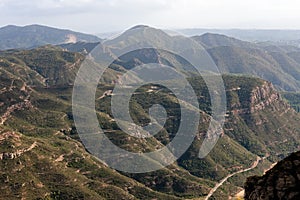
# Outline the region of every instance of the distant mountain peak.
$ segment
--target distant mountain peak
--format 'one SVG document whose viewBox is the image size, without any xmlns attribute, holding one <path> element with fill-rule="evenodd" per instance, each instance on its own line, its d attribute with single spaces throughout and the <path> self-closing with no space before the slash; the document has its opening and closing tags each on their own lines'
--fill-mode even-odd
<svg viewBox="0 0 300 200">
<path fill-rule="evenodd" d="M 207 47 L 226 46 L 233 46 L 242 47 L 246 46 L 249 47 L 253 46 L 251 43 L 244 41 L 231 37 L 222 34 L 212 33 L 206 33 L 200 36 L 193 36 L 192 38 Z"/>
<path fill-rule="evenodd" d="M 244 41 L 231 37 L 227 36 L 227 35 L 215 33 L 211 33 L 207 32 L 209 33 L 205 33 L 199 36 L 194 36 L 194 38 L 201 37 L 201 38 L 212 39 L 218 39 L 229 40 L 242 42 Z"/>
<path fill-rule="evenodd" d="M 153 46 L 153 45 L 159 47 L 163 46 L 163 44 L 168 44 L 172 41 L 170 41 L 170 36 L 166 33 L 160 29 L 159 29 L 144 25 L 137 25 L 125 31 L 117 37 L 109 40 L 105 41 L 105 45 L 110 46 L 115 48 L 113 49 L 120 49 L 125 46 L 133 48 L 139 48 L 141 44 Z"/>
<path fill-rule="evenodd" d="M 15 25 L 7 25 L 2 27 L 3 28 L 8 28 L 15 27 L 19 27 Z"/>
<path fill-rule="evenodd" d="M 140 29 L 151 28 L 149 26 L 145 25 L 137 25 L 133 27 L 128 30 Z"/>
<path fill-rule="evenodd" d="M 65 29 L 62 29 L 35 24 L 23 26 L 10 25 L 0 28 L 0 50 L 11 49 L 15 49 L 19 48 L 22 49 L 26 49 L 45 45 L 50 44 L 54 45 L 73 42 L 72 43 L 78 42 L 76 41 L 92 42 L 92 43 L 101 41 L 101 39 L 96 36 L 88 34 L 73 31 Z"/>
<path fill-rule="evenodd" d="M 215 36 L 220 37 L 224 37 L 228 38 L 229 37 L 223 34 L 215 33 L 213 33 L 208 32 L 203 34 L 200 36 L 205 37 L 213 37 L 211 36 L 217 37 Z"/>
</svg>

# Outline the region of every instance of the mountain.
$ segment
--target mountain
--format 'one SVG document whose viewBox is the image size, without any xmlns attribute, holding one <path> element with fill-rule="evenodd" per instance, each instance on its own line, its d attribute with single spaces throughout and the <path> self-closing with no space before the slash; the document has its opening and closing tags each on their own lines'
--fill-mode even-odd
<svg viewBox="0 0 300 200">
<path fill-rule="evenodd" d="M 102 40 L 96 36 L 81 33 L 68 30 L 60 29 L 39 25 L 30 25 L 22 27 L 13 25 L 9 25 L 4 27 L 0 28 L 0 49 L 4 50 L 7 49 L 15 49 L 20 48 L 24 49 L 29 48 L 40 46 L 48 44 L 53 44 L 51 45 L 66 43 L 73 43 L 78 41 L 89 42 L 98 42 Z"/>
<path fill-rule="evenodd" d="M 234 38 L 219 34 L 206 33 L 200 36 L 193 36 L 192 38 L 197 41 L 199 42 L 206 47 L 209 48 L 221 46 L 232 46 L 249 48 L 250 47 L 256 47 L 252 43 L 239 40 Z"/>
<path fill-rule="evenodd" d="M 246 191 L 245 192 L 245 200 L 270 199 L 278 199 L 295 200 L 300 198 L 300 183 L 299 179 L 300 173 L 300 152 L 292 154 L 288 157 L 281 161 L 277 164 L 262 177 L 256 176 L 248 178 L 245 187 Z"/>
<path fill-rule="evenodd" d="M 75 81 L 72 73 L 77 71 L 83 56 L 77 53 L 69 53 L 56 47 L 45 47 L 32 50 L 16 51 L 8 51 L 1 55 L 1 74 L 0 81 L 2 90 L 1 95 L 1 135 L 0 139 L 1 145 L 0 161 L 1 169 L 1 191 L 4 199 L 16 199 L 20 198 L 33 199 L 47 198 L 52 199 L 142 199 L 148 198 L 173 199 L 179 198 L 155 191 L 111 169 L 89 154 L 78 140 L 72 120 L 71 105 L 71 98 L 72 89 L 68 77 Z M 67 70 L 69 74 L 64 74 Z"/>
<path fill-rule="evenodd" d="M 299 55 L 300 49 L 292 46 L 277 46 L 265 44 L 258 44 L 242 41 L 222 35 L 216 34 L 204 34 L 204 35 L 192 37 L 193 39 L 203 45 L 222 73 L 247 74 L 262 78 L 271 82 L 279 89 L 285 91 L 299 91 L 300 85 Z"/>
<path fill-rule="evenodd" d="M 177 30 L 178 32 L 186 35 L 189 36 L 201 35 L 207 33 L 220 34 L 225 35 L 236 38 L 241 40 L 245 40 L 251 42 L 270 42 L 279 45 L 293 45 L 298 47 L 300 43 L 299 44 L 300 34 L 300 30 L 275 30 L 269 29 L 271 30 L 253 29 L 200 29 L 194 28 L 196 29 L 181 29 Z"/>
<path fill-rule="evenodd" d="M 221 73 L 245 74 L 250 75 L 270 81 L 275 85 L 277 89 L 284 91 L 298 92 L 300 87 L 300 76 L 299 65 L 300 49 L 294 46 L 280 45 L 276 45 L 265 43 L 254 43 L 243 41 L 223 35 L 207 33 L 200 36 L 195 36 L 191 38 L 202 45 L 216 64 Z M 160 30 L 145 26 L 137 26 L 122 34 L 117 38 L 105 42 L 105 45 L 110 47 L 111 51 L 116 51 L 118 55 L 118 49 L 124 49 L 125 46 L 128 49 L 136 49 L 140 46 L 147 46 L 150 40 L 158 49 L 182 49 L 189 49 L 189 52 L 184 54 L 187 55 L 192 54 L 191 52 L 200 52 L 201 47 L 189 41 L 185 40 L 180 36 L 171 36 Z M 207 68 L 208 71 L 213 69 Z M 135 43 L 135 46 L 130 45 Z"/>
<path fill-rule="evenodd" d="M 188 103 L 180 103 L 170 91 L 160 86 L 146 85 L 139 88 L 130 99 L 131 116 L 135 124 L 144 125 L 149 123 L 149 108 L 154 104 L 162 104 L 166 109 L 168 116 L 166 123 L 155 137 L 139 138 L 124 133 L 116 123 L 111 110 L 111 92 L 122 75 L 138 65 L 152 63 L 161 63 L 166 64 L 180 71 L 188 71 L 191 65 L 181 57 L 160 49 L 138 49 L 118 57 L 114 54 L 126 49 L 131 49 L 141 46 L 141 42 L 145 42 L 148 36 L 161 39 L 157 42 L 160 47 L 177 46 L 187 41 L 178 37 L 172 37 L 159 30 L 149 27 L 139 26 L 125 32 L 121 36 L 96 47 L 115 60 L 104 73 L 104 77 L 97 87 L 95 106 L 99 123 L 105 134 L 115 145 L 132 152 L 145 152 L 154 151 L 166 145 L 173 139 L 180 122 L 179 106 L 200 114 L 200 126 L 191 146 L 178 160 L 167 167 L 157 171 L 135 174 L 113 170 L 90 154 L 82 144 L 75 125 L 72 110 L 72 94 L 74 81 L 77 72 L 85 57 L 84 53 L 73 52 L 72 48 L 49 45 L 29 50 L 9 50 L 0 52 L 0 84 L 1 88 L 0 99 L 0 162 L 1 166 L 0 189 L 4 199 L 16 199 L 20 198 L 35 199 L 181 199 L 204 198 L 212 192 L 212 197 L 216 199 L 224 199 L 240 190 L 248 176 L 261 174 L 274 163 L 286 156 L 291 152 L 299 150 L 300 114 L 294 111 L 282 98 L 270 82 L 257 78 L 239 75 L 223 75 L 227 98 L 227 110 L 224 128 L 217 144 L 207 157 L 203 158 L 198 157 L 200 147 L 204 139 L 209 136 L 207 129 L 210 119 L 210 96 L 203 78 L 193 73 L 186 73 L 189 82 L 195 91 L 200 109 L 192 109 Z M 232 175 L 227 182 L 214 191 L 224 177 Z M 197 41 L 182 45 L 197 49 Z M 176 84 L 181 85 L 180 81 L 175 80 Z M 90 57 L 96 54 L 92 52 Z"/>
</svg>

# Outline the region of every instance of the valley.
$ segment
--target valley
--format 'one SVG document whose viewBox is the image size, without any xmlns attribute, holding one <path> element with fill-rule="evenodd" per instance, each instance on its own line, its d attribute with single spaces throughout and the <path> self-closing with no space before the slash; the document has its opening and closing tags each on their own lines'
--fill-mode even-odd
<svg viewBox="0 0 300 200">
<path fill-rule="evenodd" d="M 190 48 L 197 49 L 200 42 L 221 70 L 225 88 L 227 112 L 223 128 L 218 141 L 210 153 L 204 158 L 198 157 L 202 143 L 208 136 L 207 129 L 211 120 L 211 98 L 204 79 L 193 71 L 190 63 L 181 57 L 169 52 L 150 48 L 133 51 L 120 57 L 116 56 L 119 50 L 135 48 L 149 39 L 160 38 L 160 47 L 177 46 L 185 41 L 178 37 L 173 37 L 160 30 L 149 27 L 140 26 L 126 31 L 117 38 L 106 42 L 104 48 L 101 44 L 96 47 L 115 60 L 105 71 L 96 89 L 95 100 L 96 115 L 105 135 L 117 146 L 128 151 L 140 153 L 155 151 L 170 143 L 174 138 L 179 127 L 181 118 L 179 108 L 187 109 L 190 113 L 197 113 L 201 116 L 198 131 L 187 151 L 174 163 L 157 171 L 142 173 L 127 173 L 112 169 L 108 165 L 92 155 L 82 143 L 76 128 L 72 111 L 72 95 L 74 83 L 77 74 L 89 51 L 91 56 L 95 55 L 92 50 L 96 43 L 81 42 L 67 45 L 47 45 L 29 49 L 4 50 L 0 52 L 0 116 L 0 141 L 2 158 L 0 164 L 0 189 L 3 199 L 221 199 L 225 199 L 239 192 L 248 176 L 261 175 L 274 163 L 299 150 L 300 132 L 300 114 L 293 109 L 286 99 L 295 100 L 299 85 L 298 74 L 298 61 L 296 54 L 300 51 L 297 47 L 281 47 L 274 53 L 274 48 L 265 47 L 223 36 L 210 34 L 197 37 Z M 163 105 L 168 115 L 166 122 L 157 134 L 150 138 L 135 137 L 122 131 L 114 119 L 110 102 L 114 94 L 114 88 L 122 75 L 139 65 L 159 62 L 175 69 L 186 73 L 188 81 L 194 90 L 199 104 L 199 109 L 185 101 L 176 99 L 174 93 L 159 85 L 145 85 L 138 88 L 130 98 L 131 118 L 136 125 L 148 125 L 150 121 L 149 109 L 156 104 Z M 139 80 L 136 75 L 131 80 L 133 84 Z M 175 81 L 179 88 L 183 82 Z M 288 63 L 292 65 L 288 69 L 284 68 Z M 283 59 L 288 62 L 282 65 Z M 214 74 L 208 74 L 214 79 Z"/>
</svg>

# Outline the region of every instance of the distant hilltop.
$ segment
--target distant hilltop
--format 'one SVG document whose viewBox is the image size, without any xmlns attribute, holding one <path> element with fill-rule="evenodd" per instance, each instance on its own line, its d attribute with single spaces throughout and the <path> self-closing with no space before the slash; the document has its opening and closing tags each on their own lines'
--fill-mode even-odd
<svg viewBox="0 0 300 200">
<path fill-rule="evenodd" d="M 39 25 L 17 26 L 13 25 L 10 25 L 0 28 L 0 50 L 11 49 L 25 49 L 50 44 L 54 45 L 68 43 L 73 43 L 81 41 L 84 42 L 98 42 L 102 40 L 98 37 L 93 35 L 81 33 L 69 30 L 63 29 L 54 28 L 46 26 Z"/>
<path fill-rule="evenodd" d="M 284 44 L 289 45 L 299 46 L 300 44 L 300 30 L 294 30 L 260 29 L 206 29 L 196 28 L 193 28 L 189 29 L 181 29 L 175 30 L 185 35 L 190 36 L 201 35 L 207 33 L 221 34 L 237 38 L 237 39 L 249 41 L 254 42 L 272 42 Z"/>
</svg>

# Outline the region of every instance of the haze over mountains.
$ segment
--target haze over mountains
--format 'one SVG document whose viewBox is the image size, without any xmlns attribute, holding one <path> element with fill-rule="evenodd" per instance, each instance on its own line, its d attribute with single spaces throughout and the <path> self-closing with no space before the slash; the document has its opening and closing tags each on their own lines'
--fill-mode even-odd
<svg viewBox="0 0 300 200">
<path fill-rule="evenodd" d="M 72 31 L 68 30 L 64 30 L 50 27 L 38 25 L 30 25 L 22 27 L 20 26 L 9 25 L 4 27 L 0 28 L 0 49 L 4 50 L 5 49 L 31 48 L 40 46 L 48 44 L 52 44 L 73 43 L 80 41 L 89 42 L 97 42 L 102 41 L 96 36 L 90 35 Z"/>
<path fill-rule="evenodd" d="M 30 35 L 21 35 L 19 41 L 29 41 L 26 47 L 21 47 L 16 43 L 14 48 L 25 49 L 4 50 L 0 52 L 0 112 L 1 116 L 0 133 L 0 190 L 3 198 L 8 199 L 110 199 L 189 199 L 197 198 L 204 199 L 211 194 L 214 199 L 226 199 L 241 190 L 247 177 L 253 175 L 260 175 L 274 163 L 295 151 L 299 150 L 300 132 L 300 115 L 284 100 L 276 89 L 298 91 L 299 48 L 292 46 L 278 46 L 260 45 L 242 41 L 222 35 L 208 34 L 193 37 L 192 43 L 186 43 L 187 39 L 177 36 L 173 37 L 160 30 L 145 26 L 137 26 L 126 31 L 118 37 L 101 43 L 95 37 L 76 35 L 79 42 L 74 43 L 64 40 L 70 32 L 59 32 L 59 40 L 49 37 L 31 43 Z M 111 93 L 121 76 L 136 66 L 151 63 L 165 64 L 187 74 L 189 82 L 195 91 L 200 106 L 195 111 L 187 104 L 179 104 L 185 109 L 201 114 L 199 129 L 189 149 L 175 162 L 166 168 L 153 172 L 137 174 L 125 173 L 113 170 L 88 153 L 80 141 L 74 122 L 72 110 L 72 94 L 75 76 L 85 57 L 95 46 L 106 55 L 112 57 L 114 61 L 105 72 L 101 81 L 97 88 L 95 105 L 100 126 L 113 143 L 131 152 L 145 152 L 154 151 L 169 143 L 173 139 L 181 119 L 178 101 L 170 91 L 160 86 L 146 85 L 138 89 L 131 99 L 130 105 L 133 110 L 130 114 L 134 122 L 139 125 L 149 124 L 149 108 L 154 104 L 161 103 L 168 112 L 167 121 L 158 134 L 150 138 L 138 138 L 124 133 L 116 123 L 111 110 Z M 149 41 L 161 47 L 176 46 L 189 47 L 192 53 L 200 44 L 204 47 L 223 73 L 227 99 L 227 112 L 223 131 L 217 144 L 208 156 L 202 159 L 198 157 L 199 150 L 204 138 L 209 137 L 207 131 L 211 112 L 210 95 L 203 79 L 192 71 L 190 65 L 185 59 L 170 52 L 151 48 L 132 51 L 118 58 L 117 53 L 125 49 L 135 49 Z M 220 184 L 223 178 L 232 175 L 225 184 Z M 254 75 L 267 79 L 268 81 L 248 75 Z M 9 41 L 15 41 L 13 34 Z M 40 43 L 40 47 L 30 48 Z"/>
<path fill-rule="evenodd" d="M 205 35 L 192 37 L 197 41 L 204 45 L 204 46 L 223 73 L 232 73 L 253 75 L 270 81 L 279 89 L 287 91 L 299 91 L 299 60 L 298 60 L 300 49 L 294 46 L 282 45 L 271 45 L 265 44 L 261 45 L 242 41 L 222 35 L 214 34 L 203 34 Z"/>
<path fill-rule="evenodd" d="M 234 37 L 241 40 L 244 40 L 252 42 L 267 42 L 280 44 L 287 45 L 287 44 L 299 46 L 300 44 L 300 30 L 280 30 L 264 29 L 266 30 L 260 29 L 200 29 L 194 28 L 196 29 L 179 29 L 178 32 L 182 33 L 189 36 L 201 35 L 207 33 L 219 34 L 226 35 L 232 37 Z"/>
<path fill-rule="evenodd" d="M 191 37 L 204 46 L 219 68 L 222 73 L 232 73 L 253 75 L 272 82 L 278 89 L 285 91 L 299 91 L 300 85 L 300 48 L 292 45 L 267 43 L 255 43 L 247 42 L 223 35 L 207 33 L 202 35 Z M 96 43 L 102 40 L 95 36 L 64 30 L 56 29 L 48 27 L 36 25 L 32 25 L 24 27 L 8 26 L 0 29 L 0 49 L 29 48 L 40 46 L 47 44 L 51 44 L 55 45 L 60 44 L 73 51 L 84 51 L 84 45 L 90 51 L 96 45 L 83 43 Z M 159 38 L 166 34 L 156 28 L 154 34 Z M 274 32 L 281 36 L 281 31 L 266 32 L 264 34 L 274 35 Z M 78 44 L 70 46 L 62 45 L 65 43 L 75 43 L 82 42 Z M 293 39 L 297 38 L 297 31 L 292 31 Z M 166 39 L 161 39 L 162 42 Z"/>
<path fill-rule="evenodd" d="M 195 28 L 186 29 L 168 30 L 163 30 L 172 35 L 182 34 L 189 37 L 202 35 L 206 33 L 219 34 L 224 35 L 246 41 L 258 43 L 265 43 L 281 45 L 293 45 L 298 47 L 300 44 L 300 30 L 269 29 L 213 29 Z M 115 32 L 99 33 L 98 36 L 105 39 L 115 35 L 119 32 L 116 31 Z"/>
</svg>

